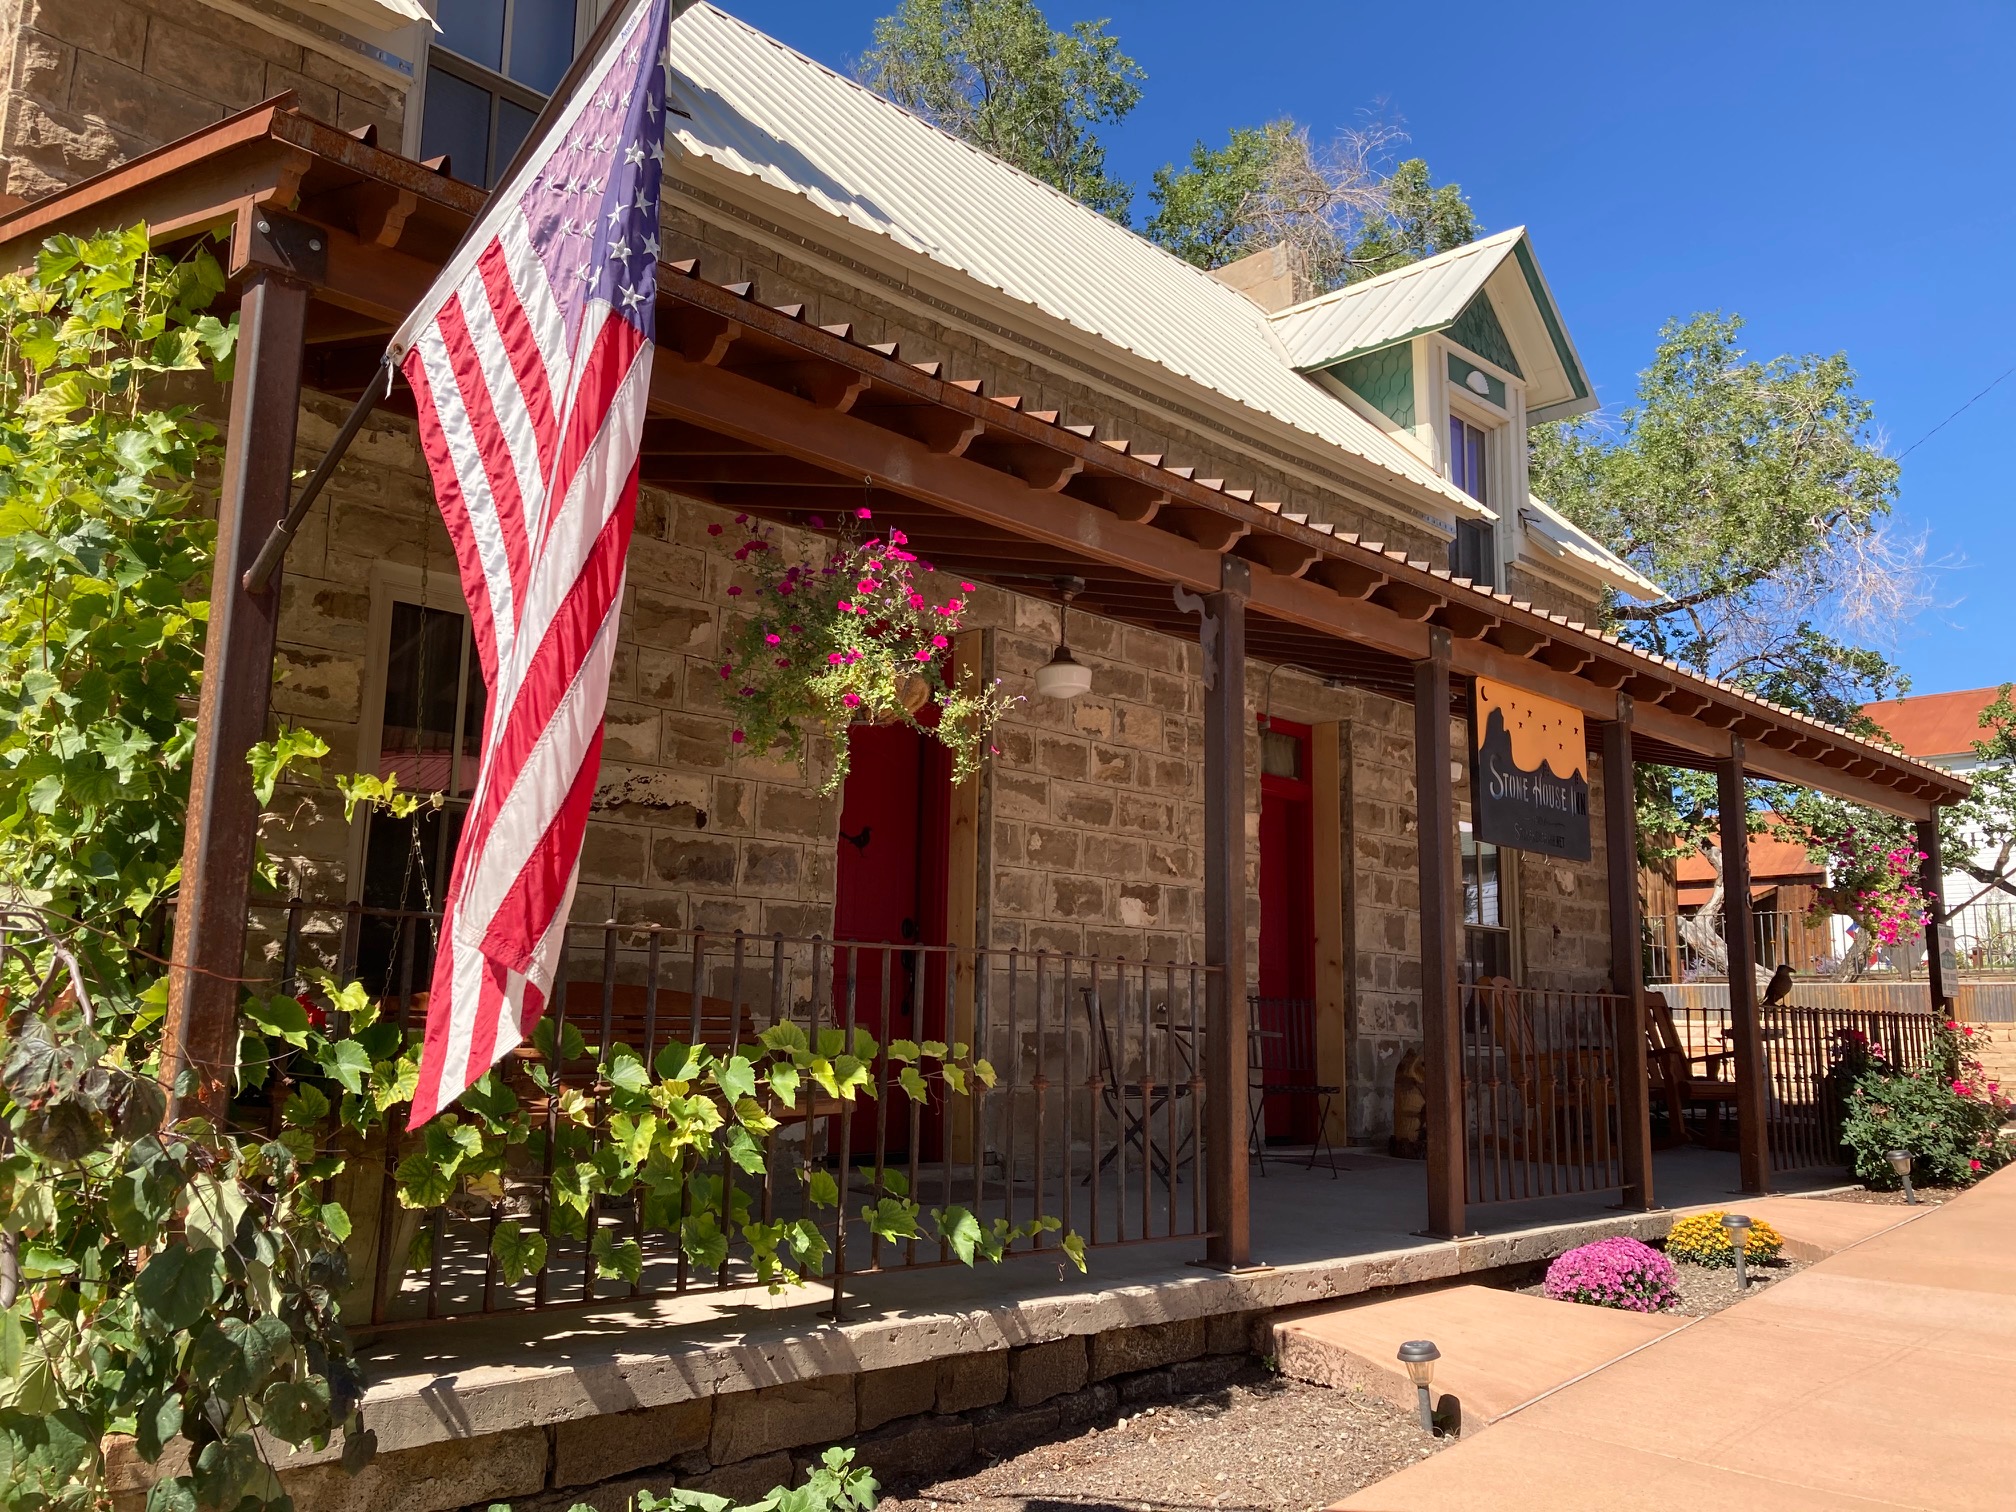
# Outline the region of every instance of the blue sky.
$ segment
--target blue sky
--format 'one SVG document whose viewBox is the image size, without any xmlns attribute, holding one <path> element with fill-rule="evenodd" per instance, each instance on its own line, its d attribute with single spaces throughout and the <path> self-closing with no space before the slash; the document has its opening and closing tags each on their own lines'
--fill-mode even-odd
<svg viewBox="0 0 2016 1512">
<path fill-rule="evenodd" d="M 1148 73 L 1142 106 L 1106 136 L 1112 168 L 1139 183 L 1137 221 L 1153 169 L 1238 126 L 1290 114 L 1322 136 L 1378 107 L 1400 118 L 1437 178 L 1460 181 L 1487 230 L 1525 223 L 1605 405 L 1627 403 L 1663 319 L 1709 308 L 1742 313 L 1752 354 L 1846 351 L 1894 453 L 1903 452 L 2016 361 L 2016 93 L 2009 86 L 2016 6 L 2005 3 L 1653 5 L 1361 4 L 1351 0 L 1274 0 L 1268 5 L 1206 5 L 1193 0 L 1041 0 L 1053 24 L 1102 15 Z M 2016 375 L 1907 456 L 1898 514 L 1907 529 L 1929 531 L 1940 603 L 1900 630 L 1891 652 L 1925 693 L 2016 679 L 2010 564 L 2016 557 Z M 895 0 L 722 0 L 732 11 L 819 60 L 846 69 Z"/>
</svg>

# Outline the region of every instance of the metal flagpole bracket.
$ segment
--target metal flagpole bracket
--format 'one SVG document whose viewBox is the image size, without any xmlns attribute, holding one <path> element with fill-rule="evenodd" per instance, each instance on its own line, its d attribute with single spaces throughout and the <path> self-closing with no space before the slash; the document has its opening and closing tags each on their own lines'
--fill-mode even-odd
<svg viewBox="0 0 2016 1512">
<path fill-rule="evenodd" d="M 396 369 L 389 351 L 382 361 L 383 384 L 373 379 L 346 417 L 333 443 L 284 517 L 274 527 L 251 565 L 240 580 L 246 593 L 259 594 L 268 587 L 301 524 L 372 410 L 390 393 Z"/>
</svg>

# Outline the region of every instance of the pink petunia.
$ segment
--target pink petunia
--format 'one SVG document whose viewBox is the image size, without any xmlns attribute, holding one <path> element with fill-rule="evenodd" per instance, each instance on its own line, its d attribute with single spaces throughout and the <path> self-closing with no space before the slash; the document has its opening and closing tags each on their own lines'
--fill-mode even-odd
<svg viewBox="0 0 2016 1512">
<path fill-rule="evenodd" d="M 724 679 L 729 679 L 732 675 L 732 668 L 728 665 L 723 665 L 720 669 L 720 676 Z"/>
<path fill-rule="evenodd" d="M 921 649 L 914 654 L 914 659 L 920 662 L 927 662 L 931 660 L 934 653 L 928 649 Z"/>
<path fill-rule="evenodd" d="M 949 647 L 950 641 L 945 635 L 933 635 L 931 644 L 935 647 L 941 649 Z"/>
<path fill-rule="evenodd" d="M 1970 1159 L 1970 1170 L 1979 1171 L 1983 1168 L 1983 1164 L 1978 1158 Z"/>
<path fill-rule="evenodd" d="M 907 543 L 908 538 L 901 530 L 892 528 L 889 532 L 888 537 L 889 543 L 893 546 L 899 546 Z"/>
<path fill-rule="evenodd" d="M 970 593 L 976 590 L 973 583 L 961 581 L 960 587 L 963 592 Z"/>
<path fill-rule="evenodd" d="M 827 660 L 829 664 L 837 666 L 844 664 L 845 659 L 841 653 L 829 653 Z"/>
<path fill-rule="evenodd" d="M 742 589 L 738 586 L 732 585 L 726 590 L 729 597 L 739 597 L 742 593 Z"/>
<path fill-rule="evenodd" d="M 808 516 L 807 522 L 810 528 L 817 530 L 823 530 L 825 527 L 825 522 L 822 516 L 816 515 Z"/>
<path fill-rule="evenodd" d="M 871 594 L 878 591 L 879 585 L 873 578 L 863 578 L 857 584 L 857 591 L 866 594 Z"/>
<path fill-rule="evenodd" d="M 860 695 L 850 692 L 843 695 L 842 699 L 843 705 L 850 708 L 858 707 L 861 702 Z"/>
<path fill-rule="evenodd" d="M 863 506 L 856 511 L 856 518 L 862 520 L 867 520 L 872 518 L 872 512 L 870 508 Z"/>
<path fill-rule="evenodd" d="M 770 633 L 765 636 L 765 643 L 773 646 L 781 644 L 782 637 L 778 634 L 774 633 Z"/>
<path fill-rule="evenodd" d="M 707 527 L 707 533 L 712 536 L 718 536 L 722 534 L 724 528 L 718 523 L 710 523 Z"/>
<path fill-rule="evenodd" d="M 851 601 L 846 600 L 842 600 L 837 603 L 836 607 L 839 612 L 846 613 L 851 613 L 855 612 Z"/>
<path fill-rule="evenodd" d="M 735 744 L 740 744 L 744 743 L 746 739 L 745 732 L 740 729 L 734 729 L 731 734 L 731 741 Z"/>
</svg>

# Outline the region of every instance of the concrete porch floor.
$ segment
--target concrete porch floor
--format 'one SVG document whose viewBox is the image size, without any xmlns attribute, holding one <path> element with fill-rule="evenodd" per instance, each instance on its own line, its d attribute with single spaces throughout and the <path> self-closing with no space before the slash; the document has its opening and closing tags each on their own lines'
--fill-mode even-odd
<svg viewBox="0 0 2016 1512">
<path fill-rule="evenodd" d="M 1263 1267 L 1231 1276 L 1202 1268 L 1198 1240 L 1092 1251 L 1090 1274 L 1081 1276 L 1058 1256 L 1026 1257 L 972 1271 L 956 1266 L 858 1276 L 850 1284 L 845 1321 L 829 1320 L 830 1291 L 807 1287 L 774 1296 L 746 1290 L 423 1325 L 368 1339 L 362 1349 L 372 1384 L 364 1412 L 384 1454 L 842 1374 L 854 1374 L 1124 1328 L 1233 1314 L 1257 1314 L 1393 1287 L 1463 1277 L 1537 1259 L 1612 1233 L 1660 1237 L 1681 1208 L 1734 1204 L 1737 1172 L 1734 1154 L 1682 1149 L 1659 1154 L 1655 1177 L 1662 1208 L 1650 1213 L 1617 1212 L 1614 1192 L 1473 1209 L 1478 1235 L 1453 1242 L 1416 1233 L 1425 1218 L 1422 1164 L 1354 1153 L 1340 1157 L 1344 1172 L 1305 1171 L 1291 1154 L 1269 1155 L 1267 1177 L 1252 1177 L 1254 1250 Z M 281 1460 L 282 1467 L 303 1466 L 335 1457 L 336 1447 Z M 1806 1186 L 1819 1190 L 1840 1182 L 1824 1171 Z"/>
</svg>

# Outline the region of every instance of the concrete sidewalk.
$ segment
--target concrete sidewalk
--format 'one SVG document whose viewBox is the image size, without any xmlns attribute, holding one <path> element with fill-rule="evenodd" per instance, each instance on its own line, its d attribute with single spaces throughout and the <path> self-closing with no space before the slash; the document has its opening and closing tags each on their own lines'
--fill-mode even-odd
<svg viewBox="0 0 2016 1512">
<path fill-rule="evenodd" d="M 1774 1509 L 2007 1509 L 2016 1505 L 2016 1419 L 2007 1411 L 2002 1384 L 2016 1368 L 2016 1167 L 1961 1198 L 1863 1242 L 1548 1396 L 1472 1438 L 1339 1504 L 1356 1512 L 1669 1509 L 1678 1505 L 1737 1505 Z"/>
</svg>

